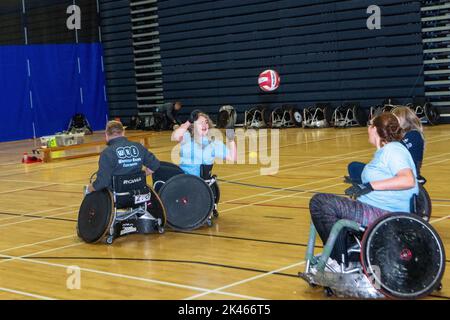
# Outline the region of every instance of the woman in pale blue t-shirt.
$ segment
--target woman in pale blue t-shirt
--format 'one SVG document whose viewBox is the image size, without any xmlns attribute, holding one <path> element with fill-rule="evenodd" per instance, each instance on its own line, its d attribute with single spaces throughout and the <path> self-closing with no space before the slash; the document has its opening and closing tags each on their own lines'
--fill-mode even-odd
<svg viewBox="0 0 450 320">
<path fill-rule="evenodd" d="M 384 113 L 374 119 L 368 130 L 369 142 L 377 148 L 373 159 L 365 166 L 361 176 L 362 184 L 355 184 L 346 190 L 347 195 L 353 196 L 356 200 L 331 194 L 317 194 L 312 197 L 309 207 L 313 223 L 323 242 L 327 241 L 333 225 L 340 219 L 347 219 L 355 221 L 365 226 L 369 225 L 381 216 L 394 212 L 411 212 L 411 200 L 414 194 L 418 194 L 418 187 L 416 179 L 416 167 L 409 151 L 400 141 L 402 137 L 401 130 L 398 120 L 392 113 Z M 336 261 L 346 254 L 345 237 L 342 232 L 337 240 L 331 256 Z M 336 263 L 332 260 L 331 265 Z"/>
<path fill-rule="evenodd" d="M 211 138 L 209 134 L 213 124 L 208 115 L 198 110 L 194 110 L 191 114 L 189 119 L 173 132 L 172 139 L 181 143 L 180 153 L 180 168 L 187 174 L 201 176 L 201 165 L 212 165 L 216 159 L 228 160 L 234 162 L 236 161 L 236 144 L 234 140 L 234 129 L 227 129 L 226 134 L 228 143 L 228 147 L 221 141 Z"/>
</svg>

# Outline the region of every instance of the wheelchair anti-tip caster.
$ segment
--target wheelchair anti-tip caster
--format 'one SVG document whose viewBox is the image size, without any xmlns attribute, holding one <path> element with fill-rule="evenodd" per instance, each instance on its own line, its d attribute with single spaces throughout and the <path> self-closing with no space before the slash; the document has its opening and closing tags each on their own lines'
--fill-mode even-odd
<svg viewBox="0 0 450 320">
<path fill-rule="evenodd" d="M 157 231 L 158 229 L 158 233 L 163 234 L 165 231 L 164 227 L 160 226 L 158 226 Z"/>
<path fill-rule="evenodd" d="M 208 227 L 212 227 L 213 223 L 211 219 L 212 218 L 208 218 L 206 221 L 206 223 Z"/>
<path fill-rule="evenodd" d="M 217 210 L 215 208 L 213 211 L 213 216 L 214 218 L 218 218 L 219 216 L 219 214 Z"/>
<path fill-rule="evenodd" d="M 112 244 L 113 242 L 113 236 L 111 235 L 106 238 L 106 243 L 108 244 Z"/>
</svg>

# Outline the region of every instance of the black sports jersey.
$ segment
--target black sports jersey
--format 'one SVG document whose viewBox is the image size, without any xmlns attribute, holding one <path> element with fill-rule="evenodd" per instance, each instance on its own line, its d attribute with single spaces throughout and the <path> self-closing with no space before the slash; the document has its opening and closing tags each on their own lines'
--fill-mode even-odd
<svg viewBox="0 0 450 320">
<path fill-rule="evenodd" d="M 159 160 L 149 151 L 139 143 L 130 141 L 124 137 L 118 137 L 108 141 L 108 147 L 100 154 L 99 163 L 99 168 L 97 173 L 97 177 L 93 184 L 94 190 L 100 190 L 106 188 L 112 189 L 112 175 L 123 175 L 139 173 L 142 169 L 143 165 L 155 172 L 159 168 L 160 164 Z"/>
</svg>

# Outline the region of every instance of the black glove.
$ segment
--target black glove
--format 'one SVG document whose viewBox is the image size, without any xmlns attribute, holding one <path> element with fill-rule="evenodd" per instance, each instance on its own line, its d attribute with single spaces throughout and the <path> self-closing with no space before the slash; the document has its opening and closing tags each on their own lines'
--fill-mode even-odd
<svg viewBox="0 0 450 320">
<path fill-rule="evenodd" d="M 188 120 L 191 124 L 195 122 L 198 118 L 198 114 L 201 113 L 201 110 L 195 109 L 197 110 L 192 111 Z"/>
<path fill-rule="evenodd" d="M 424 184 L 428 181 L 423 177 L 424 176 L 418 175 L 417 179 L 418 183 L 422 184 L 420 185 L 426 185 Z"/>
<path fill-rule="evenodd" d="M 354 181 L 352 180 L 350 176 L 344 176 L 344 183 L 350 184 L 354 184 Z"/>
<path fill-rule="evenodd" d="M 369 193 L 373 191 L 374 191 L 370 183 L 363 184 L 359 184 L 353 183 L 353 185 L 347 189 L 345 190 L 345 194 L 355 199 L 361 196 Z"/>
</svg>

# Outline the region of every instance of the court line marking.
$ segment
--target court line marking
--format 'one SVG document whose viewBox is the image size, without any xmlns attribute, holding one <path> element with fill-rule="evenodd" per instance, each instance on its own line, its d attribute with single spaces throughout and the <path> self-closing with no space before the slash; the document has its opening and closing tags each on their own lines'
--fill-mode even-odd
<svg viewBox="0 0 450 320">
<path fill-rule="evenodd" d="M 186 289 L 194 291 L 208 292 L 210 289 L 175 283 L 164 281 L 141 277 L 109 272 L 88 268 L 83 267 L 79 267 L 79 270 L 87 272 L 109 276 L 119 278 L 134 280 L 160 285 Z M 28 259 L 24 259 L 24 257 L 27 257 L 45 252 L 41 251 L 29 255 L 16 257 L 2 254 L 0 256 L 10 259 L 6 260 L 0 261 L 0 263 L 5 262 L 16 260 L 29 263 L 41 264 L 44 265 L 62 268 L 70 267 L 70 265 L 61 264 L 48 262 L 35 259 L 32 260 Z M 254 300 L 266 300 L 263 298 L 250 296 L 221 291 L 217 291 L 218 294 L 236 297 L 245 299 Z M 55 248 L 53 251 L 60 249 L 64 249 L 70 246 L 68 246 L 63 247 Z M 71 246 L 80 245 L 85 243 L 77 243 L 70 245 Z"/>
<path fill-rule="evenodd" d="M 281 172 L 285 173 L 286 172 L 299 169 L 300 168 L 305 168 L 313 166 L 333 163 L 337 161 L 348 159 L 350 154 L 358 154 L 364 152 L 368 152 L 375 149 L 373 147 L 367 148 L 362 150 L 345 153 L 332 156 L 328 156 L 322 157 L 324 160 L 329 159 L 329 160 L 324 162 L 320 161 L 319 163 L 316 162 L 311 165 L 311 161 L 306 161 L 296 162 L 285 165 L 279 167 L 277 174 Z M 257 175 L 252 176 L 239 178 L 232 181 L 235 182 L 249 179 L 255 177 L 261 176 L 261 174 Z M 450 140 L 450 135 L 445 135 L 449 138 L 438 140 L 433 140 L 426 143 L 429 144 L 441 141 Z M 221 179 L 242 175 L 247 173 L 236 173 L 231 175 L 221 177 Z M 306 164 L 304 163 L 310 164 L 305 166 L 296 166 L 292 168 L 280 169 L 282 168 L 289 167 L 295 165 L 302 164 Z M 426 157 L 426 159 L 437 157 L 439 157 L 446 154 L 438 154 L 440 155 L 430 157 Z M 260 172 L 260 169 L 256 169 L 252 172 Z M 367 154 L 366 157 L 368 158 L 372 156 L 372 154 Z M 340 157 L 345 157 L 344 159 L 340 159 Z"/>
<path fill-rule="evenodd" d="M 36 252 L 30 253 L 25 255 L 17 256 L 12 256 L 1 254 L 0 255 L 10 259 L 7 259 L 0 261 L 0 265 L 2 263 L 6 263 L 6 262 L 18 260 L 22 258 L 30 257 L 39 254 L 41 254 L 56 251 L 77 246 L 84 244 L 85 243 L 77 242 L 76 243 L 72 243 L 68 245 L 52 248 L 43 250 Z"/>
<path fill-rule="evenodd" d="M 270 194 L 293 188 L 298 188 L 296 187 L 304 186 L 335 179 L 340 178 L 339 176 L 332 178 L 320 179 L 315 181 L 301 184 L 278 190 L 274 190 L 262 193 L 259 193 L 259 195 L 264 194 Z M 39 220 L 45 219 L 45 217 L 40 218 L 35 218 L 3 224 L 0 225 L 0 228 L 7 226 L 24 223 Z M 287 196 L 285 195 L 283 196 L 277 197 L 273 199 L 266 200 L 254 203 L 257 204 L 262 203 L 284 198 Z M 255 197 L 255 195 L 247 196 L 231 200 L 232 201 L 237 201 Z M 231 211 L 243 207 L 247 207 L 250 205 L 247 205 L 223 210 L 220 212 L 224 212 Z M 357 152 L 359 153 L 364 151 L 355 151 L 348 153 L 343 154 L 338 156 L 342 156 L 350 154 Z M 57 214 L 48 216 L 46 217 L 55 217 L 61 215 L 68 214 L 66 213 Z M 342 159 L 338 159 L 340 160 L 344 160 L 351 157 L 347 156 Z M 1 219 L 3 220 L 16 218 L 18 217 L 11 217 L 9 218 Z M 303 191 L 295 193 L 296 194 L 306 193 Z M 323 164 L 324 163 L 315 163 L 316 166 Z M 224 204 L 229 203 L 226 201 L 218 204 Z M 339 160 L 334 160 L 333 162 Z M 298 169 L 299 167 L 294 168 Z M 321 190 L 322 189 L 316 189 Z M 77 205 L 72 205 L 75 206 Z"/>
<path fill-rule="evenodd" d="M 53 298 L 46 296 L 35 294 L 23 291 L 16 290 L 10 289 L 4 287 L 0 287 L 0 291 L 2 291 L 16 294 L 30 297 L 35 298 L 42 300 L 58 300 L 55 298 Z"/>
<path fill-rule="evenodd" d="M 284 271 L 285 270 L 305 264 L 304 260 L 284 267 L 279 268 L 275 270 L 262 274 L 233 283 L 210 291 L 210 292 L 201 293 L 196 295 L 185 298 L 182 300 L 191 300 L 207 295 L 220 292 L 220 290 L 225 290 L 231 287 L 238 285 L 258 279 L 275 273 Z"/>
<path fill-rule="evenodd" d="M 79 206 L 79 204 L 75 204 L 77 205 L 71 205 L 55 208 L 42 210 L 34 212 L 32 213 L 34 214 L 48 213 L 49 212 L 56 211 L 69 208 L 72 207 Z M 17 213 L 13 212 L 9 212 L 7 213 L 17 214 L 18 216 L 13 217 L 9 217 L 0 219 L 0 221 L 6 220 L 19 217 L 26 217 L 26 215 L 31 213 L 31 212 L 26 213 L 20 212 Z M 10 211 L 12 210 L 6 209 L 0 209 L 3 210 Z"/>
<path fill-rule="evenodd" d="M 276 200 L 282 199 L 287 197 L 291 197 L 291 196 L 308 192 L 313 192 L 333 187 L 344 184 L 342 181 L 341 183 L 333 184 L 334 185 L 325 186 L 313 189 L 306 191 L 300 191 L 292 194 L 279 196 L 269 199 L 253 202 L 249 204 L 237 206 L 237 207 L 230 208 L 223 210 L 220 211 L 220 214 L 238 209 L 241 209 L 250 206 L 263 203 L 270 202 Z"/>
<path fill-rule="evenodd" d="M 27 180 L 8 179 L 4 179 L 0 178 L 0 181 L 7 182 L 29 183 L 36 183 L 34 184 L 43 183 L 46 181 Z M 78 186 L 85 185 L 88 183 L 81 183 L 83 182 L 78 183 L 74 183 L 56 182 L 51 182 L 57 185 Z M 77 180 L 72 180 L 74 181 L 81 180 L 83 179 L 75 179 Z M 35 188 L 36 188 L 36 186 L 32 187 Z"/>
<path fill-rule="evenodd" d="M 263 193 L 256 194 L 258 195 L 265 194 L 270 194 L 293 188 L 299 187 L 300 186 L 304 186 L 317 183 L 335 179 L 340 178 L 339 177 L 322 179 L 311 182 L 285 188 L 281 190 L 274 190 Z M 11 223 L 1 224 L 0 228 L 6 226 L 38 220 L 45 219 L 45 217 L 40 218 L 35 218 Z M 346 156 L 342 159 L 337 159 L 332 161 L 332 162 L 340 160 L 345 160 L 351 157 L 346 155 L 350 154 L 359 153 L 367 150 L 362 150 L 360 151 L 354 151 L 349 153 L 345 153 L 341 155 L 332 156 L 332 158 Z M 231 200 L 232 201 L 237 201 L 255 197 L 255 195 L 251 195 L 249 196 L 243 197 Z M 0 221 L 8 219 L 18 218 L 16 217 L 10 217 L 8 218 L 0 219 Z M 52 215 L 46 217 L 52 217 L 57 216 L 63 214 L 58 214 Z M 322 162 L 320 163 L 315 163 L 315 166 L 325 164 Z M 231 211 L 229 208 L 221 212 Z M 220 204 L 226 204 L 227 201 L 223 202 L 218 203 Z M 296 167 L 292 169 L 297 169 L 300 167 Z M 273 201 L 280 198 L 274 198 Z M 300 192 L 301 194 L 305 192 Z M 324 162 L 328 163 L 329 161 Z M 72 205 L 75 206 L 77 205 Z"/>
<path fill-rule="evenodd" d="M 46 184 L 38 186 L 29 187 L 25 188 L 22 188 L 10 190 L 0 192 L 0 195 L 9 194 L 7 193 L 12 193 L 20 191 L 25 191 L 33 188 L 46 187 L 56 185 L 53 183 L 49 183 L 51 184 Z"/>
<path fill-rule="evenodd" d="M 74 237 L 74 235 L 69 235 L 67 236 L 63 236 L 56 238 L 45 240 L 29 244 L 27 244 L 15 247 L 0 250 L 0 253 L 13 250 L 29 247 L 46 243 L 55 241 Z"/>
<path fill-rule="evenodd" d="M 219 204 L 226 204 L 233 201 L 237 201 L 246 199 L 262 195 L 266 195 L 282 191 L 287 190 L 301 186 L 303 186 L 336 179 L 337 178 L 328 178 L 324 179 L 320 179 L 312 182 L 307 183 L 280 189 L 248 196 L 222 202 Z M 330 158 L 334 158 L 356 153 L 365 152 L 366 150 L 355 151 L 346 153 L 340 155 L 330 156 Z M 22 223 L 26 221 L 17 222 L 1 225 L 0 227 L 5 226 Z M 321 165 L 330 163 L 330 160 L 325 162 L 315 163 L 313 166 Z M 45 219 L 45 217 L 37 218 L 25 220 L 28 221 L 32 221 L 36 220 Z M 222 212 L 225 212 L 240 208 L 241 207 L 232 208 L 223 210 Z M 282 196 L 280 197 L 275 197 L 274 199 L 270 199 L 270 201 L 284 198 L 288 196 Z M 348 156 L 343 159 L 335 159 L 331 161 L 332 162 L 344 160 L 350 157 Z M 279 170 L 285 172 L 289 170 L 298 169 L 299 167 L 294 168 L 281 170 Z M 309 191 L 301 191 L 289 196 L 304 193 Z M 253 204 L 265 203 L 269 201 L 259 201 Z M 3 220 L 16 218 L 18 217 L 9 217 L 11 218 L 0 219 L 0 221 Z M 52 215 L 47 217 L 57 216 L 60 214 Z M 430 163 L 427 165 L 431 165 L 434 163 Z M 307 167 L 312 165 L 302 166 Z M 337 184 L 333 186 L 340 185 L 341 184 Z M 250 178 L 249 176 L 244 179 Z M 242 180 L 241 178 L 237 180 Z M 249 206 L 248 204 L 244 206 Z"/>
<path fill-rule="evenodd" d="M 280 272 L 293 267 L 298 266 L 305 263 L 304 259 L 303 261 L 287 266 L 262 274 L 249 278 L 241 280 L 225 286 L 211 290 L 200 288 L 196 291 L 204 291 L 203 293 L 192 296 L 185 298 L 185 300 L 190 300 L 213 293 L 225 295 L 238 296 L 245 299 L 258 299 L 262 300 L 264 298 L 258 298 L 220 291 L 238 285 L 255 280 L 277 272 Z M 11 258 L 9 260 L 1 261 L 4 262 L 14 260 L 18 260 L 62 267 L 69 267 L 66 265 L 50 263 L 38 260 L 32 260 L 22 259 L 25 257 L 66 248 L 76 246 L 84 243 L 76 243 L 70 245 L 37 252 L 23 256 L 19 257 L 9 256 L 0 254 L 0 256 Z M 163 282 L 156 280 L 145 278 L 116 274 L 92 269 L 84 268 L 80 268 L 80 270 L 113 276 L 117 276 L 141 281 L 161 284 L 165 284 L 171 286 L 181 287 L 186 288 L 186 286 L 178 284 L 172 283 Z M 430 223 L 436 223 L 448 218 L 450 215 L 439 219 L 431 221 Z"/>
<path fill-rule="evenodd" d="M 179 287 L 188 288 L 195 288 L 199 291 L 209 290 L 202 293 L 185 298 L 184 300 L 192 300 L 213 293 L 225 295 L 238 296 L 245 299 L 265 300 L 262 298 L 253 297 L 221 291 L 245 283 L 262 278 L 275 273 L 284 271 L 291 268 L 302 265 L 306 262 L 304 260 L 293 264 L 289 265 L 261 274 L 245 279 L 211 290 L 172 283 L 162 281 L 139 277 L 118 274 L 87 268 L 80 268 L 80 270 L 107 275 L 121 277 L 136 280 Z M 6 257 L 11 259 L 2 261 L 0 263 L 14 260 L 18 260 L 65 268 L 68 267 L 67 265 L 51 263 L 38 260 L 28 260 L 22 258 L 53 251 L 63 249 L 80 245 L 84 243 L 75 243 L 66 246 L 45 250 L 17 257 L 0 254 L 0 256 Z M 431 223 L 439 222 L 450 217 L 449 215 L 440 219 L 436 219 L 430 222 Z"/>
<path fill-rule="evenodd" d="M 18 221 L 2 224 L 0 224 L 0 228 L 7 226 L 15 225 L 25 223 L 34 221 L 39 220 L 45 220 L 46 218 L 55 217 L 68 214 L 71 214 L 78 211 L 78 209 L 75 211 L 65 212 L 52 215 L 44 216 L 40 217 L 32 218 L 25 220 Z M 21 218 L 16 216 L 17 217 L 10 217 L 13 218 Z M 26 216 L 23 218 L 27 218 Z"/>
<path fill-rule="evenodd" d="M 248 196 L 222 202 L 219 204 L 226 204 L 231 202 L 236 201 L 252 198 L 256 196 L 266 195 L 278 192 L 287 190 L 298 187 L 317 183 L 336 179 L 340 177 L 321 179 L 307 183 L 271 191 Z M 255 203 L 249 204 L 227 209 L 221 211 L 222 213 L 246 207 L 253 205 L 272 201 L 294 196 L 300 194 L 308 192 L 320 190 L 339 185 L 344 183 L 334 184 L 335 185 L 304 191 L 300 191 L 295 193 L 288 196 L 281 196 L 266 200 L 254 202 Z M 0 225 L 1 227 L 23 223 L 38 220 L 45 219 L 46 217 L 40 217 L 41 218 L 36 218 L 10 223 Z M 51 215 L 47 217 L 51 217 L 58 216 L 64 214 L 69 214 L 67 213 L 63 213 L 61 214 Z M 324 164 L 329 162 L 321 162 L 320 165 Z M 350 157 L 348 157 L 338 160 L 343 160 Z M 18 217 L 10 217 L 11 219 Z M 434 163 L 429 163 L 430 166 Z M 313 164 L 316 166 L 320 164 Z M 288 169 L 284 171 L 291 170 L 291 169 Z M 297 167 L 292 169 L 298 169 Z M 0 220 L 9 219 L 7 218 L 3 219 Z M 350 153 L 355 153 L 354 151 Z"/>
<path fill-rule="evenodd" d="M 434 220 L 432 220 L 429 222 L 430 224 L 440 222 L 445 220 L 449 218 L 450 218 L 450 215 L 448 215 Z"/>
<path fill-rule="evenodd" d="M 222 202 L 218 204 L 227 204 L 234 201 L 237 201 L 255 197 L 256 196 L 266 195 L 278 192 L 283 191 L 302 186 L 313 184 L 320 182 L 337 179 L 339 177 L 322 179 L 307 183 L 271 191 L 248 196 Z M 340 161 L 349 158 L 349 156 L 342 159 L 334 159 L 334 160 L 311 164 L 306 166 L 296 167 L 288 169 L 278 170 L 285 172 L 292 170 L 296 170 L 299 168 L 322 165 L 332 163 L 336 161 Z M 36 220 L 45 219 L 45 217 L 41 218 L 35 218 L 24 221 L 17 222 L 0 225 L 0 227 L 22 223 Z M 367 150 L 362 150 L 329 157 L 334 158 L 356 153 L 364 152 Z M 303 191 L 298 192 L 292 195 L 290 195 L 291 197 L 296 195 L 308 192 L 315 191 L 314 188 L 313 190 Z M 242 206 L 223 210 L 222 212 L 233 211 L 231 210 L 242 208 Z M 274 199 L 270 199 L 269 201 L 286 198 L 288 196 L 282 196 L 280 197 L 275 197 Z M 430 163 L 428 163 L 428 166 L 438 163 L 442 162 L 442 160 Z M 18 217 L 7 217 L 9 218 L 0 219 L 0 221 L 17 218 Z M 260 201 L 252 204 L 257 204 L 269 202 L 267 201 Z M 246 177 L 242 179 L 237 179 L 236 181 L 247 179 L 252 177 Z M 59 214 L 55 215 L 47 216 L 49 217 L 58 216 Z M 442 155 L 433 156 L 433 157 L 442 156 Z M 243 207 L 251 206 L 251 205 L 246 205 Z M 340 185 L 341 184 L 336 184 L 332 186 Z M 7 192 L 13 192 L 12 190 Z M 44 187 L 44 185 L 39 187 Z M 25 188 L 21 190 L 26 190 Z M 320 188 L 316 190 L 321 190 Z M 447 161 L 448 159 L 443 160 Z"/>
<path fill-rule="evenodd" d="M 39 168 L 30 172 L 26 172 L 25 174 L 31 174 L 45 169 L 56 169 L 60 168 L 76 166 L 79 164 L 89 164 L 97 162 L 90 160 L 89 161 L 85 160 L 86 161 L 77 160 L 80 162 L 73 165 L 67 166 L 62 163 L 58 166 L 53 165 L 52 168 Z M 320 157 L 320 159 L 331 159 L 337 157 L 344 156 L 353 153 L 358 153 L 371 150 L 374 148 L 369 148 L 361 150 L 346 153 L 339 155 Z M 280 146 L 280 148 L 286 147 L 294 145 L 309 144 L 326 140 L 330 140 L 334 138 L 328 138 L 324 139 L 320 139 L 312 141 L 307 141 L 299 143 L 291 144 Z M 427 139 L 427 144 L 448 140 L 450 138 L 439 139 L 445 137 L 449 137 L 450 135 L 441 135 L 428 140 Z M 0 181 L 25 182 L 40 183 L 44 183 L 44 181 L 40 182 L 38 181 L 16 180 L 12 180 L 2 179 L 3 176 L 0 175 Z M 251 173 L 247 171 L 242 173 L 237 173 L 220 177 L 223 178 L 227 178 L 235 176 L 240 176 Z M 73 183 L 52 182 L 56 185 L 75 185 L 73 186 L 85 185 L 85 183 L 81 183 L 77 184 Z M 293 163 L 279 167 L 281 168 L 294 165 L 299 164 L 307 163 L 309 161 L 303 161 L 299 162 Z M 356 134 L 350 134 L 337 137 L 335 138 L 339 138 L 353 136 Z M 442 154 L 433 156 L 429 158 L 438 157 L 442 155 Z M 252 171 L 255 172 L 260 172 L 259 168 Z M 266 150 L 270 148 L 267 146 Z M 244 152 L 245 154 L 250 152 Z M 21 171 L 19 174 L 23 174 Z M 261 175 L 255 175 L 256 177 Z M 367 156 L 370 157 L 370 154 Z"/>
<path fill-rule="evenodd" d="M 24 168 L 18 168 L 14 170 L 19 170 L 18 174 L 31 174 L 39 172 L 44 170 L 53 169 L 64 168 L 87 164 L 92 164 L 97 162 L 97 160 L 87 159 L 74 159 L 77 163 L 71 163 L 74 165 L 66 165 L 63 163 L 59 163 L 57 164 L 53 163 L 51 168 L 42 166 L 34 170 L 30 170 L 30 172 L 22 172 Z M 348 137 L 356 135 L 354 134 L 348 134 L 350 135 L 345 135 L 337 137 L 333 137 L 311 141 L 308 141 L 280 146 L 282 148 L 295 145 L 308 144 L 319 142 L 326 140 L 330 140 L 343 137 Z M 9 172 L 5 175 L 0 175 L 0 180 L 2 180 L 2 177 L 13 175 Z M 172 146 L 169 150 L 165 150 L 161 153 L 170 152 L 173 148 Z M 269 147 L 264 149 L 267 150 L 271 148 Z M 244 151 L 244 154 L 249 153 Z M 256 173 L 260 170 L 255 170 Z M 239 176 L 243 173 L 238 173 Z M 235 174 L 229 176 L 235 176 Z"/>
<path fill-rule="evenodd" d="M 434 222 L 443 220 L 444 218 L 440 219 L 438 219 L 434 221 Z M 446 218 L 446 217 L 445 216 L 445 218 Z M 9 260 L 8 259 L 8 261 L 9 261 Z"/>
<path fill-rule="evenodd" d="M 216 291 L 229 289 L 229 288 L 245 283 L 258 279 L 265 277 L 272 274 L 276 272 L 280 272 L 306 263 L 306 262 L 307 261 L 303 260 L 302 261 L 283 267 L 277 269 L 269 272 L 252 277 L 235 282 L 225 286 L 220 287 L 216 289 L 212 290 L 208 293 L 203 293 L 188 297 L 183 299 L 184 300 L 190 300 L 198 298 L 209 294 L 216 293 Z M 430 222 L 430 224 L 433 223 L 439 222 L 450 217 L 450 215 L 447 215 L 447 216 L 440 219 L 437 219 Z"/>
<path fill-rule="evenodd" d="M 341 185 L 344 183 L 340 183 L 329 186 L 327 186 L 310 190 L 297 192 L 288 196 L 287 195 L 275 197 L 273 199 L 269 199 L 255 202 L 250 204 L 243 205 L 232 208 L 221 210 L 221 213 L 223 213 L 251 206 L 256 204 L 260 204 L 272 201 L 294 196 L 300 194 L 329 188 L 335 186 Z M 333 180 L 341 177 L 339 176 L 332 178 L 321 179 L 311 182 L 302 184 L 276 190 L 269 191 L 264 193 L 260 193 L 253 195 L 242 197 L 237 199 L 229 200 L 219 203 L 222 204 L 227 204 L 234 201 L 237 201 L 255 197 L 256 196 L 266 195 L 299 187 L 314 184 L 321 182 Z M 10 223 L 0 225 L 0 228 L 6 226 L 18 224 L 38 220 L 45 219 L 45 217 L 40 218 L 36 218 Z M 314 166 L 322 165 L 330 162 L 328 161 L 319 163 L 315 163 Z M 55 215 L 51 215 L 46 217 L 52 217 L 61 215 L 63 214 L 57 214 Z M 284 170 L 285 173 L 287 170 L 298 169 L 298 167 L 293 168 Z M 344 160 L 350 157 L 346 157 L 338 160 Z M 354 152 L 343 154 L 344 155 L 356 153 Z M 429 163 L 430 166 L 434 163 Z M 336 159 L 331 162 L 337 161 Z M 16 218 L 15 216 L 10 218 Z M 63 213 L 64 214 L 68 213 Z"/>
<path fill-rule="evenodd" d="M 76 205 L 71 205 L 55 208 L 37 211 L 35 212 L 30 212 L 26 213 L 20 212 L 17 213 L 13 212 L 7 212 L 13 214 L 17 214 L 17 216 L 8 217 L 2 218 L 1 217 L 0 222 L 2 221 L 19 218 L 27 218 L 26 214 L 39 214 L 46 213 L 54 211 L 64 210 L 73 207 L 77 207 L 81 206 L 78 204 L 74 204 Z M 6 211 L 11 211 L 13 210 L 9 210 L 7 208 Z M 48 217 L 52 217 L 50 216 L 46 216 L 43 218 Z M 5 210 L 5 209 L 1 209 L 4 210 Z"/>
</svg>

